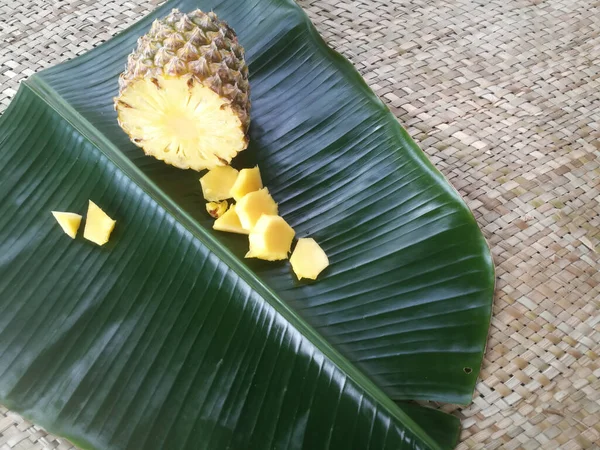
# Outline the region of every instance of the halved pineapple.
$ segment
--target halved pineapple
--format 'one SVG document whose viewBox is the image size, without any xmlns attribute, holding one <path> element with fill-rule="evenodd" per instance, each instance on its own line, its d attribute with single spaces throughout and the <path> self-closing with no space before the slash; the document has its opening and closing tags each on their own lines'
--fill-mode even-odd
<svg viewBox="0 0 600 450">
<path fill-rule="evenodd" d="M 186 14 L 174 9 L 167 17 L 154 22 L 149 32 L 138 40 L 138 48 L 129 56 L 127 65 L 119 80 L 120 91 L 115 103 L 119 123 L 135 144 L 143 148 L 144 152 L 179 168 L 200 170 L 229 164 L 236 154 L 246 148 L 250 106 L 248 72 L 243 49 L 238 42 L 235 32 L 212 12 L 206 13 L 196 10 Z"/>
</svg>

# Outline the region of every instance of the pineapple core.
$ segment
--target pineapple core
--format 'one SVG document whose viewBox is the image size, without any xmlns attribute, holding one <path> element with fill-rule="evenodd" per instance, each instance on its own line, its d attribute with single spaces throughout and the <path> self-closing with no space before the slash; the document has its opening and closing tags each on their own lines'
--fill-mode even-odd
<svg viewBox="0 0 600 450">
<path fill-rule="evenodd" d="M 84 232 L 84 238 L 93 242 L 100 246 L 108 242 L 111 233 L 115 225 L 116 221 L 110 218 L 106 213 L 90 200 L 89 203 Z"/>
<path fill-rule="evenodd" d="M 226 232 L 242 234 L 249 234 L 249 231 L 243 228 L 241 224 L 238 216 L 236 212 L 236 205 L 231 205 L 229 209 L 213 223 L 213 229 Z"/>
<path fill-rule="evenodd" d="M 300 238 L 290 259 L 291 266 L 298 279 L 306 278 L 315 280 L 320 273 L 329 265 L 328 257 L 315 240 L 311 238 Z"/>
<path fill-rule="evenodd" d="M 52 211 L 52 214 L 58 223 L 66 234 L 73 239 L 75 238 L 81 222 L 82 216 L 74 213 L 66 212 Z"/>
<path fill-rule="evenodd" d="M 251 231 L 263 214 L 272 215 L 278 215 L 278 206 L 269 193 L 268 188 L 264 188 L 257 191 L 248 193 L 237 202 L 235 210 L 244 229 Z"/>
<path fill-rule="evenodd" d="M 204 198 L 209 201 L 218 201 L 231 198 L 230 192 L 238 176 L 238 171 L 230 166 L 223 166 L 219 167 L 216 167 L 204 175 L 200 180 Z"/>
<path fill-rule="evenodd" d="M 258 166 L 253 167 L 255 168 L 247 169 L 242 169 L 239 173 L 235 182 L 231 189 L 231 197 L 238 201 L 246 194 L 262 189 L 263 187 L 261 176 Z"/>
<path fill-rule="evenodd" d="M 154 77 L 142 78 L 132 82 L 124 89 L 116 103 L 119 123 L 134 143 L 143 149 L 145 153 L 174 166 L 184 169 L 190 168 L 198 171 L 228 164 L 235 155 L 246 148 L 247 140 L 240 119 L 233 110 L 229 101 L 190 76 L 158 75 Z"/>
<path fill-rule="evenodd" d="M 227 210 L 228 206 L 228 202 L 225 200 L 218 202 L 210 202 L 206 204 L 206 209 L 210 216 L 211 215 L 214 219 L 221 217 Z"/>
<path fill-rule="evenodd" d="M 250 247 L 248 253 L 244 256 L 247 258 L 256 258 L 271 261 L 287 259 L 295 233 L 293 230 L 282 217 L 275 215 L 262 215 L 249 235 L 249 239 Z"/>
</svg>

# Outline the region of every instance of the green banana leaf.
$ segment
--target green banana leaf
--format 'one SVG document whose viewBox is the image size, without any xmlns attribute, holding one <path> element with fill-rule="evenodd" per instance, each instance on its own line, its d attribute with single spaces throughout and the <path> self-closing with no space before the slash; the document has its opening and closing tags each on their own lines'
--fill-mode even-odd
<svg viewBox="0 0 600 450">
<path fill-rule="evenodd" d="M 396 400 L 418 399 L 469 403 L 479 370 L 489 325 L 494 279 L 490 252 L 469 210 L 346 60 L 325 45 L 299 7 L 289 0 L 173 0 L 122 34 L 85 55 L 31 77 L 22 86 L 0 123 L 0 402 L 85 448 L 296 449 L 451 449 L 459 436 L 457 420 L 440 412 Z M 127 55 L 154 18 L 166 15 L 172 8 L 213 10 L 236 30 L 250 64 L 252 96 L 251 147 L 236 159 L 239 165 L 259 164 L 264 180 L 298 237 L 313 236 L 330 256 L 331 265 L 316 282 L 296 282 L 287 264 L 243 259 L 248 238 L 212 231 L 195 171 L 179 171 L 144 155 L 119 128 L 111 104 Z M 84 211 L 90 197 L 118 221 L 110 242 L 101 248 L 79 238 L 71 242 L 54 222 L 50 210 Z"/>
</svg>

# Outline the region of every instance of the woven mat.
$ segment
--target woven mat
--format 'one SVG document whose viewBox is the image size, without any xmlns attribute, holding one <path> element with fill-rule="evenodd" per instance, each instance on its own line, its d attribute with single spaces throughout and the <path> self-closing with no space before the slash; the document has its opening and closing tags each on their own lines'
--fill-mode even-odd
<svg viewBox="0 0 600 450">
<path fill-rule="evenodd" d="M 600 115 L 600 2 L 593 0 L 301 0 L 302 5 L 327 41 L 356 65 L 366 79 L 470 205 L 490 244 L 497 266 L 497 291 L 488 350 L 473 403 L 468 407 L 442 406 L 462 419 L 464 429 L 459 449 L 546 449 L 600 449 Z M 0 0 L 0 110 L 5 109 L 21 80 L 36 71 L 86 51 L 126 27 L 158 4 L 161 0 Z M 0 407 L 0 450 L 15 449 L 74 448 Z"/>
</svg>

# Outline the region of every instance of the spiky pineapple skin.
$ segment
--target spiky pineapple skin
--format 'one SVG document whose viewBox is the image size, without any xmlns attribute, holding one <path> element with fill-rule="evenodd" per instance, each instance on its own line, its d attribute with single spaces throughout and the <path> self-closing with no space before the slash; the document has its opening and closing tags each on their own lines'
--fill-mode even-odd
<svg viewBox="0 0 600 450">
<path fill-rule="evenodd" d="M 250 121 L 250 86 L 248 80 L 248 68 L 245 60 L 243 47 L 239 43 L 236 35 L 226 22 L 220 20 L 213 12 L 205 13 L 199 10 L 184 14 L 175 9 L 163 20 L 156 20 L 148 33 L 139 39 L 136 50 L 129 55 L 126 69 L 119 77 L 120 95 L 134 81 L 145 78 L 151 79 L 160 75 L 179 77 L 190 77 L 191 82 L 198 82 L 212 90 L 227 101 L 240 120 L 243 131 L 247 134 Z M 115 107 L 118 111 L 119 96 L 115 100 Z"/>
</svg>

